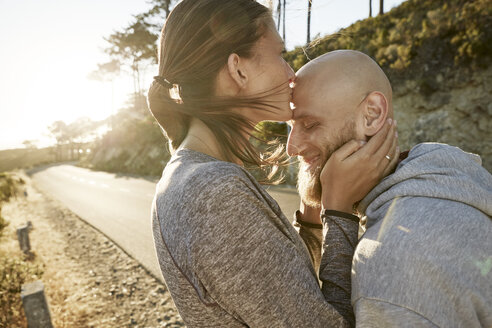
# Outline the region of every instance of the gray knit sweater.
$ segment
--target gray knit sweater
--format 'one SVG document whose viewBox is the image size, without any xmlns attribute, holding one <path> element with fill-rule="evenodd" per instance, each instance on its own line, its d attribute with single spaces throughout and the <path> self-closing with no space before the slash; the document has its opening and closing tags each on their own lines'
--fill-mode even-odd
<svg viewBox="0 0 492 328">
<path fill-rule="evenodd" d="M 353 314 L 350 304 L 350 272 L 352 256 L 357 239 L 358 224 L 340 217 L 332 216 L 324 220 L 323 229 L 301 226 L 299 233 L 282 213 L 278 205 L 247 171 L 237 165 L 219 160 L 198 152 L 182 149 L 176 153 L 166 167 L 157 188 L 152 212 L 154 240 L 162 274 L 179 312 L 188 327 L 341 327 L 353 325 Z M 320 263 L 319 278 L 323 284 L 320 288 L 316 266 Z"/>
</svg>

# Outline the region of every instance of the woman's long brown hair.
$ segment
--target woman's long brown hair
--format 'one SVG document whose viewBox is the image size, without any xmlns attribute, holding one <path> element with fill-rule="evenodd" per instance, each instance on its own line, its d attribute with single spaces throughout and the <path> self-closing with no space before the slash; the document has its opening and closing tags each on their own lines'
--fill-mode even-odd
<svg viewBox="0 0 492 328">
<path fill-rule="evenodd" d="M 235 53 L 242 57 L 249 58 L 253 56 L 253 46 L 266 32 L 272 19 L 269 9 L 253 0 L 183 0 L 171 12 L 162 30 L 159 49 L 159 75 L 176 85 L 179 92 L 179 100 L 172 96 L 169 89 L 154 81 L 149 89 L 148 98 L 150 110 L 168 138 L 171 152 L 175 151 L 187 135 L 191 118 L 199 119 L 213 132 L 220 146 L 223 156 L 230 161 L 238 159 L 246 165 L 273 168 L 268 176 L 270 178 L 274 175 L 277 166 L 283 158 L 283 150 L 280 146 L 265 156 L 249 142 L 249 137 L 253 136 L 254 124 L 231 108 L 271 111 L 277 109 L 277 103 L 268 100 L 272 94 L 286 92 L 286 83 L 256 95 L 247 97 L 218 97 L 214 95 L 216 77 L 221 69 L 226 65 L 229 55 Z"/>
</svg>

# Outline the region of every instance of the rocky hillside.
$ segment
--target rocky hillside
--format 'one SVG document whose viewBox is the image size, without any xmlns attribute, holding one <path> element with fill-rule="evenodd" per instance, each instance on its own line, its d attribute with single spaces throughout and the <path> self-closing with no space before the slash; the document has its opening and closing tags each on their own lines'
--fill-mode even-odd
<svg viewBox="0 0 492 328">
<path fill-rule="evenodd" d="M 154 119 L 148 114 L 142 118 L 120 118 L 114 129 L 103 136 L 103 138 L 95 142 L 92 152 L 80 162 L 81 166 L 103 171 L 151 176 L 160 176 L 161 173 L 170 156 L 165 139 Z"/>
<path fill-rule="evenodd" d="M 439 89 L 427 96 L 418 91 L 415 80 L 409 80 L 395 86 L 395 96 L 394 102 L 395 116 L 398 121 L 399 139 L 404 149 L 421 142 L 433 141 L 446 143 L 457 146 L 466 151 L 480 154 L 482 158 L 482 165 L 492 173 L 492 66 L 482 71 L 478 70 L 471 73 L 456 74 L 453 78 L 447 79 L 441 74 L 436 74 L 436 80 L 439 84 Z"/>
<path fill-rule="evenodd" d="M 315 41 L 307 48 L 297 48 L 286 55 L 287 60 L 297 70 L 310 59 L 336 49 L 350 49 L 362 51 L 376 60 L 391 80 L 394 91 L 394 106 L 402 149 L 409 148 L 417 143 L 428 141 L 448 143 L 481 155 L 484 167 L 492 172 L 492 72 L 491 68 L 492 56 L 492 7 L 488 0 L 408 0 L 386 14 L 360 21 L 334 34 Z"/>
</svg>

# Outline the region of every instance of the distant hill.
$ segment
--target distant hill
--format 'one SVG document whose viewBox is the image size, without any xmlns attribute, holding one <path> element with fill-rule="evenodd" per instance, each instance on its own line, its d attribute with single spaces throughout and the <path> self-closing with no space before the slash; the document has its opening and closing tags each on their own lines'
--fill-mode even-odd
<svg viewBox="0 0 492 328">
<path fill-rule="evenodd" d="M 34 166 L 48 163 L 53 162 L 55 158 L 55 154 L 52 147 L 47 148 L 33 149 L 20 149 L 0 150 L 0 172 L 10 171 L 15 169 L 22 168 L 29 168 Z"/>
</svg>

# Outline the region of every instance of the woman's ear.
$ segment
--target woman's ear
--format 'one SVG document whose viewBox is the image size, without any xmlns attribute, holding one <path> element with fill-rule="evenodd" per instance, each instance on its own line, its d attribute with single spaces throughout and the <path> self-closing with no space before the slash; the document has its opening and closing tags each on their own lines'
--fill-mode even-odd
<svg viewBox="0 0 492 328">
<path fill-rule="evenodd" d="M 229 75 L 236 84 L 239 89 L 243 89 L 248 82 L 248 74 L 246 73 L 246 69 L 245 60 L 238 55 L 234 53 L 229 55 L 227 65 Z"/>
<path fill-rule="evenodd" d="M 363 126 L 363 131 L 366 136 L 372 136 L 376 134 L 383 126 L 386 120 L 388 115 L 389 105 L 387 100 L 385 96 L 380 92 L 374 91 L 367 96 L 362 108 Z"/>
</svg>

